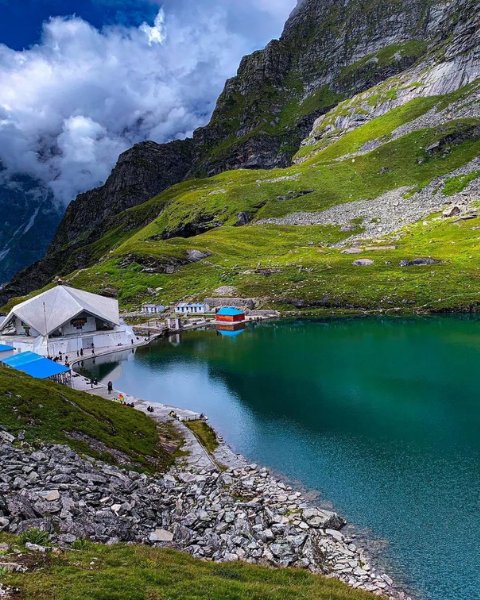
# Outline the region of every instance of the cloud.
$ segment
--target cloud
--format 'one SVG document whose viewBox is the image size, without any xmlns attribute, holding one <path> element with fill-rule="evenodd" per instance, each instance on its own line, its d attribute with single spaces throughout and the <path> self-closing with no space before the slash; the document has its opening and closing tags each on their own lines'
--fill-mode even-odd
<svg viewBox="0 0 480 600">
<path fill-rule="evenodd" d="M 207 122 L 226 78 L 234 74 L 242 56 L 263 44 L 278 33 L 295 0 L 204 0 L 193 3 L 189 0 L 166 0 L 158 3 L 158 13 L 153 23 L 143 23 L 139 27 L 111 26 L 98 30 L 80 18 L 53 18 L 44 24 L 41 42 L 27 50 L 16 51 L 0 44 L 0 160 L 10 172 L 26 173 L 49 185 L 58 200 L 67 204 L 78 193 L 100 184 L 105 180 L 120 153 L 135 143 L 147 139 L 162 142 L 187 136 L 197 127 Z"/>
</svg>

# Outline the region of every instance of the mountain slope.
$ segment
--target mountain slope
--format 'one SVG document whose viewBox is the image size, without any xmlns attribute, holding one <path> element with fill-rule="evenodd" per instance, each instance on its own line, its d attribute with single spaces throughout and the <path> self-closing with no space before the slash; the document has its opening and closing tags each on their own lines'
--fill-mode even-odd
<svg viewBox="0 0 480 600">
<path fill-rule="evenodd" d="M 0 285 L 6 283 L 15 273 L 31 264 L 44 254 L 62 217 L 62 210 L 55 204 L 51 193 L 38 182 L 25 175 L 6 176 L 6 172 L 0 163 L 0 213 L 3 217 L 0 221 Z"/>
<path fill-rule="evenodd" d="M 191 174 L 238 166 L 273 166 L 287 162 L 296 148 L 292 166 L 282 169 L 228 171 L 207 179 L 190 179 L 149 200 L 105 220 L 97 239 L 89 237 L 79 251 L 70 253 L 72 242 L 59 243 L 34 272 L 27 272 L 5 291 L 4 300 L 44 284 L 55 273 L 67 274 L 96 260 L 96 266 L 67 276 L 72 283 L 92 289 L 117 288 L 124 305 L 134 305 L 154 297 L 162 302 L 213 295 L 218 287 L 234 286 L 237 295 L 260 298 L 262 303 L 279 306 L 318 306 L 367 308 L 416 307 L 441 308 L 470 307 L 466 272 L 473 282 L 478 275 L 474 254 L 476 239 L 471 233 L 475 220 L 454 222 L 429 216 L 456 202 L 464 215 L 473 211 L 478 195 L 480 135 L 479 83 L 480 69 L 479 19 L 474 1 L 387 3 L 306 0 L 290 19 L 280 42 L 274 42 L 263 52 L 244 59 L 237 78 L 227 83 L 209 127 L 194 134 Z M 302 144 L 292 132 L 311 120 Z M 450 241 L 432 257 L 436 239 Z M 274 79 L 278 88 L 273 97 L 264 93 Z M 431 258 L 429 264 L 408 264 L 416 258 Z M 283 135 L 291 146 L 287 154 L 281 150 Z M 55 260 L 55 253 L 69 255 L 67 263 Z M 302 80 L 291 85 L 293 72 Z M 254 146 L 262 149 L 257 161 Z"/>
</svg>

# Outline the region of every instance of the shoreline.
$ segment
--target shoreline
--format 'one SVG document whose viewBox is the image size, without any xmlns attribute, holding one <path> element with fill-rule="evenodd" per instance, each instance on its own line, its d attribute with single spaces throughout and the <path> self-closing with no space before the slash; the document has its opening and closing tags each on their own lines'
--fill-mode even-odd
<svg viewBox="0 0 480 600">
<path fill-rule="evenodd" d="M 244 456 L 235 453 L 216 430 L 212 427 L 219 443 L 218 447 L 211 455 L 192 431 L 185 425 L 185 421 L 202 419 L 208 422 L 208 417 L 192 411 L 159 403 L 153 404 L 154 413 L 147 411 L 148 403 L 144 400 L 114 389 L 112 397 L 103 383 L 91 389 L 87 378 L 77 372 L 71 383 L 78 383 L 74 388 L 112 401 L 115 395 L 123 394 L 125 402 L 133 403 L 135 408 L 160 423 L 168 422 L 176 424 L 185 440 L 184 449 L 189 455 L 177 460 L 171 471 L 187 478 L 196 475 L 204 476 L 205 472 L 228 473 L 232 481 L 246 477 L 250 480 L 260 480 L 259 498 L 264 496 L 262 485 L 266 476 L 270 479 L 272 488 L 276 488 L 276 496 L 285 505 L 278 511 L 309 516 L 310 521 L 300 521 L 295 517 L 293 526 L 303 526 L 298 531 L 302 534 L 306 531 L 315 539 L 315 543 L 324 557 L 321 566 L 317 561 L 301 563 L 293 566 L 301 566 L 315 573 L 320 573 L 339 579 L 354 588 L 363 589 L 394 600 L 412 600 L 411 596 L 403 591 L 383 570 L 379 561 L 372 560 L 365 537 L 359 536 L 354 524 L 348 523 L 330 508 L 330 503 L 306 498 L 310 494 L 320 495 L 317 491 L 309 490 L 299 482 L 292 481 L 281 474 L 249 462 Z M 276 566 L 289 566 L 289 560 L 282 562 L 282 557 L 271 554 L 258 560 L 247 557 L 248 562 L 266 563 Z M 226 560 L 245 560 L 245 556 L 227 553 Z M 112 354 L 126 349 L 119 348 L 106 351 L 103 355 Z M 135 347 L 147 345 L 153 340 L 138 343 Z M 329 508 L 324 508 L 321 504 L 328 504 Z M 286 524 L 290 527 L 290 517 Z M 381 568 L 380 574 L 375 567 Z"/>
</svg>

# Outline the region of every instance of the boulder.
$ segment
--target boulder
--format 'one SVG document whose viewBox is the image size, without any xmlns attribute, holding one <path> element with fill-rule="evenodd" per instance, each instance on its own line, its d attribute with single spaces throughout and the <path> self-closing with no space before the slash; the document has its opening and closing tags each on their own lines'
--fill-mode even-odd
<svg viewBox="0 0 480 600">
<path fill-rule="evenodd" d="M 148 538 L 151 543 L 167 543 L 172 542 L 174 536 L 172 532 L 162 529 L 157 529 L 151 533 Z"/>
<path fill-rule="evenodd" d="M 326 534 L 330 536 L 339 542 L 343 542 L 344 538 L 344 536 L 338 531 L 334 529 L 327 528 L 326 530 Z"/>
<path fill-rule="evenodd" d="M 309 526 L 315 528 L 320 528 L 339 529 L 345 525 L 345 521 L 335 512 L 323 509 L 312 508 L 303 510 L 303 517 Z"/>
<path fill-rule="evenodd" d="M 0 430 L 0 441 L 10 443 L 14 442 L 15 438 L 16 437 L 6 431 L 2 430 Z"/>
<path fill-rule="evenodd" d="M 237 216 L 237 220 L 235 224 L 235 226 L 242 226 L 246 225 L 251 221 L 251 217 L 250 213 L 246 212 L 240 212 Z"/>
<path fill-rule="evenodd" d="M 422 258 L 416 258 L 412 260 L 405 259 L 400 261 L 400 267 L 419 266 L 425 266 L 429 265 L 438 264 L 442 262 L 437 259 L 430 257 L 424 257 Z"/>
<path fill-rule="evenodd" d="M 358 259 L 352 262 L 353 266 L 370 266 L 374 264 L 374 260 L 370 259 Z"/>
<path fill-rule="evenodd" d="M 206 258 L 211 255 L 209 252 L 205 252 L 193 249 L 189 250 L 187 250 L 187 257 L 190 263 L 191 262 L 198 262 Z"/>
<path fill-rule="evenodd" d="M 454 206 L 447 208 L 443 213 L 443 217 L 446 218 L 457 216 L 461 215 L 461 210 L 459 206 L 455 205 Z"/>
<path fill-rule="evenodd" d="M 58 490 L 46 490 L 48 491 L 40 492 L 39 495 L 42 499 L 46 501 L 51 502 L 59 500 L 60 496 L 60 494 Z"/>
<path fill-rule="evenodd" d="M 34 552 L 45 553 L 49 551 L 50 549 L 46 547 L 41 545 L 28 542 L 25 542 L 25 547 L 29 550 Z"/>
</svg>

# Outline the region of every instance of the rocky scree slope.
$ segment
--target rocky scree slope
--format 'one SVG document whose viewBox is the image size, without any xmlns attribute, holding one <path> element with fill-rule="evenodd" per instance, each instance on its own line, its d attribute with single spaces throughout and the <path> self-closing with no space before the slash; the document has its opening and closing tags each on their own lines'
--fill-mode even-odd
<svg viewBox="0 0 480 600">
<path fill-rule="evenodd" d="M 153 296 L 160 287 L 167 291 L 162 301 L 212 294 L 216 288 L 225 284 L 238 288 L 238 293 L 270 299 L 272 294 L 286 301 L 318 302 L 317 285 L 325 286 L 325 278 L 306 275 L 319 270 L 319 246 L 337 245 L 353 229 L 367 231 L 364 214 L 345 214 L 346 223 L 333 223 L 316 217 L 306 221 L 329 226 L 306 231 L 271 229 L 298 224 L 286 216 L 299 211 L 318 213 L 337 204 L 377 198 L 388 192 L 406 199 L 438 178 L 437 188 L 478 155 L 480 47 L 478 14 L 473 0 L 458 0 L 453 3 L 402 3 L 376 3 L 304 2 L 292 16 L 280 41 L 244 60 L 236 78 L 228 82 L 209 127 L 195 136 L 203 136 L 200 146 L 192 142 L 193 163 L 199 161 L 198 147 L 209 152 L 208 131 L 225 123 L 237 123 L 239 114 L 246 114 L 243 124 L 275 115 L 276 105 L 270 96 L 265 106 L 251 101 L 247 82 L 255 81 L 252 90 L 262 90 L 263 81 L 281 72 L 276 58 L 281 46 L 291 57 L 278 97 L 283 101 L 279 128 L 292 134 L 286 123 L 297 122 L 298 111 L 308 107 L 311 129 L 293 159 L 294 165 L 285 169 L 228 171 L 207 179 L 191 179 L 110 219 L 105 235 L 71 252 L 59 242 L 56 254 L 70 257 L 66 264 L 50 252 L 42 263 L 13 282 L 3 295 L 4 300 L 44 284 L 55 273 L 65 274 L 100 259 L 100 267 L 73 274 L 72 283 L 98 290 L 108 287 L 117 288 L 125 305 Z M 351 306 L 349 287 L 358 284 L 358 276 L 349 276 L 339 295 L 329 282 L 324 303 L 329 306 Z M 222 151 L 232 151 L 231 141 L 248 144 L 269 127 L 254 127 L 242 136 L 236 128 L 234 137 L 222 146 Z M 332 109 L 310 110 L 327 86 L 335 93 Z M 409 214 L 425 216 L 429 208 L 442 209 L 440 198 Z M 254 237 L 264 239 L 254 254 L 244 243 Z M 388 232 L 414 221 L 399 218 L 390 223 Z M 302 78 L 302 88 L 288 87 L 293 72 Z M 294 253 L 308 254 L 307 263 L 295 265 Z M 339 103 L 339 98 L 348 96 L 379 80 L 377 84 Z M 189 261 L 192 251 L 203 254 L 201 260 Z M 262 273 L 279 274 L 266 283 Z M 417 249 L 408 247 L 408 237 L 402 236 L 408 253 Z M 230 111 L 233 96 L 237 98 L 234 112 Z M 367 297 L 362 305 L 372 306 L 372 298 Z M 245 162 L 220 167 L 248 166 Z M 328 63 L 318 62 L 325 53 Z M 423 244 L 417 244 L 418 252 L 424 252 Z M 379 289 L 374 304 L 383 296 Z M 377 236 L 388 230 L 378 227 Z M 445 195 L 445 205 L 453 200 Z M 295 88 L 294 100 L 288 95 Z M 304 272 L 301 283 L 297 273 Z M 401 203 L 396 212 L 401 216 Z"/>
<path fill-rule="evenodd" d="M 292 14 L 280 39 L 272 42 L 266 48 L 243 59 L 236 77 L 227 82 L 209 125 L 196 131 L 192 140 L 161 145 L 150 142 L 140 144 L 123 154 L 105 185 L 80 196 L 70 206 L 45 259 L 15 279 L 3 294 L 3 299 L 24 293 L 42 285 L 54 275 L 86 266 L 98 258 L 100 250 L 95 243 L 108 229 L 117 228 L 116 242 L 124 230 L 129 231 L 145 223 L 153 215 L 145 213 L 142 221 L 118 223 L 117 216 L 120 211 L 142 203 L 185 177 L 209 175 L 236 168 L 270 168 L 288 165 L 303 138 L 309 133 L 316 117 L 325 113 L 341 100 L 403 71 L 423 57 L 427 49 L 440 48 L 469 8 L 460 0 L 451 4 L 441 1 L 411 0 L 405 3 L 376 1 L 304 0 Z"/>
<path fill-rule="evenodd" d="M 153 477 L 81 458 L 65 446 L 44 446 L 33 452 L 28 448 L 17 448 L 10 444 L 15 440 L 8 432 L 0 431 L 0 450 L 3 468 L 0 478 L 0 530 L 18 534 L 34 529 L 46 531 L 55 543 L 65 546 L 86 539 L 111 544 L 122 542 L 147 543 L 156 546 L 168 546 L 187 551 L 195 557 L 222 562 L 241 560 L 280 567 L 296 566 L 318 573 L 332 575 L 355 587 L 393 598 L 406 598 L 405 594 L 396 591 L 390 577 L 375 572 L 364 553 L 354 542 L 339 531 L 345 522 L 331 511 L 309 507 L 298 492 L 273 478 L 266 470 L 253 465 L 231 470 L 203 469 L 196 472 L 177 467 L 162 477 Z"/>
<path fill-rule="evenodd" d="M 366 553 L 354 539 L 353 532 L 343 530 L 345 521 L 331 510 L 315 507 L 299 492 L 256 465 L 249 465 L 245 459 L 234 453 L 218 438 L 215 449 L 207 450 L 189 428 L 171 416 L 169 409 L 156 411 L 153 418 L 144 414 L 146 403 L 135 400 L 136 409 L 7 370 L 0 373 L 0 533 L 18 534 L 41 530 L 56 544 L 66 547 L 85 539 L 104 543 L 133 542 L 186 550 L 195 557 L 222 562 L 241 560 L 251 563 L 300 567 L 317 573 L 330 574 L 357 588 L 386 593 L 391 597 L 404 598 L 387 576 L 375 570 Z M 0 571 L 4 563 L 0 546 Z"/>
</svg>

